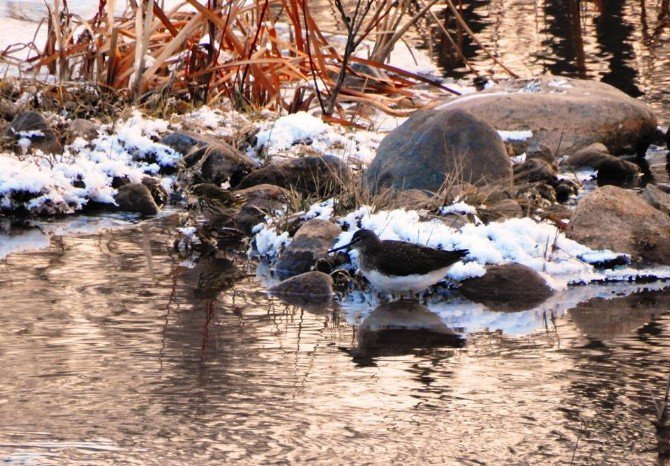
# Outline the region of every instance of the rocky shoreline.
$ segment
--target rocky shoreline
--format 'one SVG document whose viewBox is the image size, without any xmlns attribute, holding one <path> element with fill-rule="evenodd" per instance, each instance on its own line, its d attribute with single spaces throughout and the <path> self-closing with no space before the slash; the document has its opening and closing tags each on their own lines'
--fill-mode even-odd
<svg viewBox="0 0 670 466">
<path fill-rule="evenodd" d="M 329 248 L 346 243 L 358 228 L 374 229 L 383 239 L 399 239 L 442 249 L 465 248 L 472 251 L 465 262 L 457 264 L 445 283 L 429 293 L 448 297 L 455 293 L 496 310 L 531 309 L 565 286 L 585 283 L 670 277 L 670 186 L 666 170 L 652 170 L 644 157 L 649 146 L 658 154 L 664 137 L 650 108 L 605 84 L 563 78 L 547 77 L 533 80 L 512 80 L 426 107 L 406 119 L 380 119 L 379 127 L 362 130 L 328 125 L 313 114 L 301 112 L 283 116 L 265 113 L 243 115 L 232 110 L 203 108 L 160 119 L 134 109 L 104 122 L 76 117 L 76 111 L 36 112 L 47 95 L 5 92 L 1 115 L 6 120 L 0 164 L 0 210 L 6 218 L 52 217 L 93 211 L 122 210 L 152 217 L 168 204 L 187 208 L 174 245 L 188 265 L 208 257 L 245 254 L 267 263 L 279 282 L 268 290 L 284 299 L 314 300 L 367 287 L 364 279 L 356 274 L 356 253 L 327 255 Z M 216 222 L 199 216 L 203 199 L 193 194 L 195 186 L 209 183 L 230 193 L 236 200 Z"/>
</svg>

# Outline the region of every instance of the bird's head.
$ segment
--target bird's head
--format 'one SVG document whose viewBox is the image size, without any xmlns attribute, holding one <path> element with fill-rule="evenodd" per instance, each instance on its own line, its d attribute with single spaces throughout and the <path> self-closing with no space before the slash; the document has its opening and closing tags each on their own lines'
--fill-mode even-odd
<svg viewBox="0 0 670 466">
<path fill-rule="evenodd" d="M 333 252 L 348 248 L 354 249 L 359 251 L 366 248 L 379 242 L 379 238 L 377 236 L 373 231 L 366 229 L 363 229 L 356 231 L 352 237 L 351 241 L 347 244 L 337 248 L 331 249 L 328 253 Z"/>
</svg>

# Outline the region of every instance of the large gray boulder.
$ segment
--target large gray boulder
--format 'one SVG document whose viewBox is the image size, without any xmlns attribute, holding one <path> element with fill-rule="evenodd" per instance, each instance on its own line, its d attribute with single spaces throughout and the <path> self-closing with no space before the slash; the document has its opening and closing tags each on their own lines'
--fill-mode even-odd
<svg viewBox="0 0 670 466">
<path fill-rule="evenodd" d="M 630 254 L 634 260 L 663 264 L 670 264 L 670 216 L 648 204 L 642 197 L 633 191 L 611 186 L 605 186 L 596 190 L 580 200 L 571 219 L 567 233 L 568 237 L 595 249 L 609 249 L 616 252 Z"/>
<path fill-rule="evenodd" d="M 547 76 L 542 78 L 509 80 L 478 93 L 464 96 L 450 100 L 435 107 L 435 111 L 466 110 L 476 117 L 489 123 L 499 130 L 530 130 L 534 133 L 527 143 L 539 143 L 549 148 L 555 155 L 568 154 L 579 148 L 595 142 L 603 143 L 612 154 L 642 152 L 648 145 L 657 126 L 656 118 L 648 106 L 611 86 L 600 82 Z"/>
<path fill-rule="evenodd" d="M 500 184 L 506 187 L 512 184 L 512 166 L 504 145 L 500 137 L 491 125 L 460 109 L 433 110 L 417 111 L 404 123 L 386 136 L 379 146 L 376 156 L 365 173 L 365 182 L 375 193 L 386 187 L 393 187 L 397 189 L 419 189 L 437 192 L 447 179 L 460 183 L 466 182 L 479 186 L 493 184 Z"/>
</svg>

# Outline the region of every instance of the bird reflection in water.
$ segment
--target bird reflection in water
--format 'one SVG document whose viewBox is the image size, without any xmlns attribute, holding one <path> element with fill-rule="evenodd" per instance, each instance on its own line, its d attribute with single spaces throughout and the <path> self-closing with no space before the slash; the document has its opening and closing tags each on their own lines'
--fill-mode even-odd
<svg viewBox="0 0 670 466">
<path fill-rule="evenodd" d="M 181 280 L 192 292 L 193 297 L 200 303 L 204 305 L 205 319 L 203 326 L 202 348 L 203 358 L 206 353 L 209 345 L 209 331 L 210 325 L 215 315 L 217 298 L 221 293 L 232 288 L 236 281 L 245 276 L 245 275 L 231 259 L 215 254 L 208 254 L 198 259 L 194 267 L 190 269 L 181 269 Z"/>
<path fill-rule="evenodd" d="M 446 325 L 439 316 L 417 301 L 401 300 L 380 304 L 365 318 L 357 330 L 354 348 L 348 351 L 356 362 L 360 364 L 374 364 L 374 358 L 386 356 L 394 356 L 412 354 L 421 349 L 444 347 L 459 348 L 465 345 L 463 337 Z"/>
</svg>

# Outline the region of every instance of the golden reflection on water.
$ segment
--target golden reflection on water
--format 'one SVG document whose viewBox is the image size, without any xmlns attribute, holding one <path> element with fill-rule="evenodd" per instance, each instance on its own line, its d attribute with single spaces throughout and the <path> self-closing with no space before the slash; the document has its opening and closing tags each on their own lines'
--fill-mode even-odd
<svg viewBox="0 0 670 466">
<path fill-rule="evenodd" d="M 660 394 L 668 371 L 668 293 L 641 294 L 622 299 L 623 307 L 595 299 L 532 334 L 516 338 L 490 331 L 469 335 L 466 346 L 410 347 L 392 346 L 360 358 L 360 335 L 343 317 L 337 306 L 307 310 L 268 298 L 252 276 L 249 264 L 238 259 L 192 270 L 183 269 L 172 252 L 171 224 L 154 223 L 131 229 L 117 229 L 90 236 L 58 238 L 48 250 L 8 256 L 0 282 L 0 457 L 12 464 L 31 458 L 41 464 L 82 464 L 117 462 L 143 464 L 217 464 L 236 461 L 254 464 L 271 462 L 452 464 L 565 463 L 575 454 L 576 462 L 650 464 L 656 458 L 650 390 Z M 204 277 L 209 277 L 221 291 L 217 294 Z"/>
</svg>

